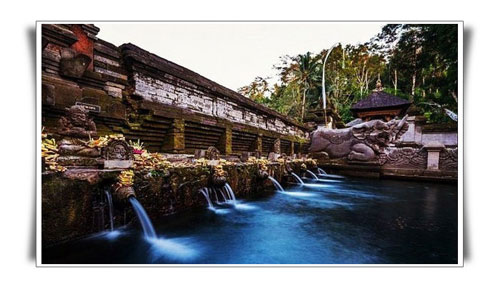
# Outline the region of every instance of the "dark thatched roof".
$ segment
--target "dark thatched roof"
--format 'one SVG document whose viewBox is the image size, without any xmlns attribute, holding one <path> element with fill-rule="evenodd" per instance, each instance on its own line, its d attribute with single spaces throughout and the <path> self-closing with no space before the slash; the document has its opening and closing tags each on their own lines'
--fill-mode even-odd
<svg viewBox="0 0 500 288">
<path fill-rule="evenodd" d="M 377 110 L 388 108 L 393 108 L 400 107 L 404 108 L 410 106 L 411 102 L 409 101 L 381 91 L 376 91 L 371 94 L 366 98 L 361 100 L 356 103 L 351 107 L 351 111 L 356 112 L 354 111 Z"/>
</svg>

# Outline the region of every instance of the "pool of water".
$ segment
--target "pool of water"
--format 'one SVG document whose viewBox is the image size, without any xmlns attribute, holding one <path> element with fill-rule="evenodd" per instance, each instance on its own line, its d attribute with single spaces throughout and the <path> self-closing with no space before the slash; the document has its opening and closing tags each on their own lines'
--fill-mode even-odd
<svg viewBox="0 0 500 288">
<path fill-rule="evenodd" d="M 59 245 L 42 251 L 42 263 L 47 264 L 198 264 L 433 264 L 457 264 L 457 185 L 385 180 L 355 179 L 346 178 L 324 181 L 306 181 L 304 186 L 288 187 L 285 192 L 279 192 L 256 201 L 240 202 L 235 206 L 218 207 L 215 211 L 209 210 L 174 216 L 154 222 L 158 238 L 154 239 L 144 238 L 140 227 L 132 224 L 109 233 L 101 233 L 88 238 Z"/>
</svg>

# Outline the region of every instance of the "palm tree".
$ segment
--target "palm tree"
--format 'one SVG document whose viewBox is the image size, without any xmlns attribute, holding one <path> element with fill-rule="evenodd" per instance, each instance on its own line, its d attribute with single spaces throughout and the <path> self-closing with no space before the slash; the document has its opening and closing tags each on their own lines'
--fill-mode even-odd
<svg viewBox="0 0 500 288">
<path fill-rule="evenodd" d="M 321 79 L 320 71 L 321 65 L 317 58 L 310 57 L 312 53 L 308 52 L 305 54 L 299 55 L 294 59 L 294 63 L 292 63 L 292 73 L 293 77 L 292 81 L 297 83 L 301 91 L 302 89 L 301 120 L 303 121 L 305 112 L 306 102 L 306 95 L 308 91 L 312 90 L 316 91 L 318 89 L 312 89 L 319 84 L 318 83 Z"/>
</svg>

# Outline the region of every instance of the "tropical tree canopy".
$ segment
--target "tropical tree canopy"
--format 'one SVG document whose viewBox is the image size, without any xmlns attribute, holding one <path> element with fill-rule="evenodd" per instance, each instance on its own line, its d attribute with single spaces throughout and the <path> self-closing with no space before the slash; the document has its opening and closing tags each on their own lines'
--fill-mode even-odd
<svg viewBox="0 0 500 288">
<path fill-rule="evenodd" d="M 457 112 L 458 68 L 458 26 L 451 24 L 390 24 L 383 27 L 381 32 L 364 44 L 352 45 L 337 45 L 333 47 L 325 66 L 325 81 L 328 106 L 338 113 L 344 122 L 354 120 L 349 108 L 355 103 L 368 96 L 375 87 L 376 82 L 379 77 L 384 84 L 385 91 L 413 102 L 418 112 L 424 115 L 432 122 L 452 122 L 446 111 Z M 250 84 L 239 89 L 240 93 L 281 113 L 303 122 L 308 110 L 322 107 L 322 69 L 328 49 L 325 49 L 316 54 L 308 52 L 294 56 L 287 55 L 280 58 L 279 64 L 272 66 L 279 77 L 278 83 L 272 84 L 268 82 L 270 78 L 256 77 Z"/>
</svg>

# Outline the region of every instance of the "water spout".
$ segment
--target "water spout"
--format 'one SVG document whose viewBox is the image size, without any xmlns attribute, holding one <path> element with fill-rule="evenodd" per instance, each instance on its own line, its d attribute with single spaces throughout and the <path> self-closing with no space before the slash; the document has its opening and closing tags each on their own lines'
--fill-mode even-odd
<svg viewBox="0 0 500 288">
<path fill-rule="evenodd" d="M 237 202 L 236 204 L 236 198 L 234 193 L 231 187 L 227 182 L 224 186 L 225 190 L 229 192 L 230 200 L 232 200 L 234 206 L 236 206 Z"/>
<path fill-rule="evenodd" d="M 113 231 L 114 229 L 113 211 L 113 203 L 111 194 L 107 188 L 105 191 L 106 198 L 107 198 L 109 214 L 110 224 L 110 230 Z"/>
<path fill-rule="evenodd" d="M 274 178 L 270 176 L 268 178 L 271 180 L 275 187 L 278 191 L 279 192 L 284 192 L 284 189 L 283 188 L 278 181 Z"/>
<path fill-rule="evenodd" d="M 218 190 L 213 188 L 209 188 L 211 193 L 215 195 L 215 197 L 216 203 L 220 203 L 219 198 L 218 200 L 218 196 L 217 194 Z"/>
<path fill-rule="evenodd" d="M 209 196 L 209 193 L 208 188 L 205 187 L 201 189 L 200 188 L 199 192 L 202 193 L 206 200 L 209 207 L 209 209 L 213 210 L 214 208 Z"/>
<path fill-rule="evenodd" d="M 335 179 L 344 179 L 345 177 L 343 176 L 331 174 L 327 174 L 324 170 L 318 167 L 317 169 L 318 171 L 318 175 L 321 177 L 323 177 Z"/>
<path fill-rule="evenodd" d="M 311 171 L 309 170 L 305 171 L 310 175 L 311 175 L 313 179 L 318 180 L 319 180 L 317 176 Z"/>
<path fill-rule="evenodd" d="M 302 187 L 304 184 L 304 183 L 300 177 L 296 174 L 293 172 L 290 174 L 293 175 L 299 185 L 300 184 Z"/>
<path fill-rule="evenodd" d="M 129 201 L 131 204 L 141 224 L 144 234 L 148 239 L 153 238 L 157 238 L 156 233 L 152 224 L 145 210 L 138 200 L 135 197 L 131 196 L 133 197 L 129 197 Z"/>
<path fill-rule="evenodd" d="M 318 167 L 317 169 L 319 174 L 322 175 L 326 175 L 327 173 L 322 169 Z"/>
<path fill-rule="evenodd" d="M 225 185 L 223 188 L 219 190 L 224 199 L 224 202 L 227 202 L 228 200 L 229 193 L 226 188 Z"/>
<path fill-rule="evenodd" d="M 320 174 L 318 175 L 322 178 L 337 179 L 345 179 L 345 177 L 340 175 L 328 174 Z M 320 181 L 323 181 L 321 178 Z"/>
</svg>

